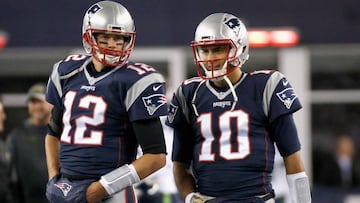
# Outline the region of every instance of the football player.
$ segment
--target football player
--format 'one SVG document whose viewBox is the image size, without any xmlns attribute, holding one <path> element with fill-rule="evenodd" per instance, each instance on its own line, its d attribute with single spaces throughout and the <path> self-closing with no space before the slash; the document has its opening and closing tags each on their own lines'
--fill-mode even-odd
<svg viewBox="0 0 360 203">
<path fill-rule="evenodd" d="M 135 29 L 133 19 L 125 7 L 118 3 L 110 1 L 101 1 L 90 6 L 83 19 L 82 35 L 84 48 L 89 55 L 78 54 L 69 56 L 55 64 L 48 82 L 46 100 L 53 105 L 52 118 L 49 124 L 49 131 L 46 137 L 46 150 L 49 178 L 46 195 L 50 202 L 77 202 L 137 203 L 133 185 L 164 166 L 166 162 L 166 149 L 162 127 L 159 117 L 167 114 L 164 78 L 151 66 L 141 63 L 127 61 L 133 49 L 135 40 Z M 136 159 L 138 144 L 142 149 L 144 155 Z"/>
<path fill-rule="evenodd" d="M 198 25 L 195 34 L 195 39 L 191 44 L 197 69 L 198 76 L 184 81 L 174 94 L 170 107 L 167 124 L 174 128 L 174 141 L 172 159 L 174 163 L 174 176 L 179 191 L 187 203 L 238 203 L 263 202 L 270 203 L 274 202 L 274 193 L 271 183 L 272 172 L 274 163 L 275 143 L 283 157 L 286 168 L 286 175 L 293 203 L 307 203 L 311 202 L 310 190 L 308 178 L 305 172 L 300 153 L 300 143 L 292 114 L 302 108 L 301 104 L 288 80 L 280 72 L 272 70 L 262 70 L 249 73 L 240 70 L 249 57 L 249 49 L 248 34 L 246 28 L 239 18 L 231 14 L 225 13 L 216 13 L 208 16 Z"/>
</svg>

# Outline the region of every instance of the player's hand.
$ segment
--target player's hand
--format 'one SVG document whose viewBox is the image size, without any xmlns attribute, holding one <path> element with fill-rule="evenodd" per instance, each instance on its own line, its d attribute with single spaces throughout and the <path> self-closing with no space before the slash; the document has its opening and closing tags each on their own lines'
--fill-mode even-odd
<svg viewBox="0 0 360 203">
<path fill-rule="evenodd" d="M 86 194 L 86 198 L 88 202 L 89 203 L 93 203 L 100 202 L 104 197 L 108 195 L 106 191 L 103 186 L 98 182 L 100 181 L 96 181 L 91 184 L 90 185 L 87 189 Z"/>
<path fill-rule="evenodd" d="M 185 203 L 206 203 L 207 200 L 214 199 L 211 197 L 206 196 L 199 194 L 201 193 L 190 193 L 186 196 L 185 201 Z"/>
</svg>

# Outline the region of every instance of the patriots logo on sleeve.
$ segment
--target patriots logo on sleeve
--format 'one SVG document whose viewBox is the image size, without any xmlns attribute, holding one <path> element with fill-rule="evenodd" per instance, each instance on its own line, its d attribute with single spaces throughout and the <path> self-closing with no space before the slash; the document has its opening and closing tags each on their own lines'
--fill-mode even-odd
<svg viewBox="0 0 360 203">
<path fill-rule="evenodd" d="M 149 115 L 153 115 L 158 108 L 165 104 L 167 100 L 165 95 L 163 94 L 154 94 L 147 97 L 142 97 L 143 102 L 149 114 Z"/>
<path fill-rule="evenodd" d="M 169 123 L 172 123 L 177 112 L 178 108 L 178 107 L 171 103 L 169 109 L 168 119 Z"/>
<path fill-rule="evenodd" d="M 72 187 L 70 184 L 66 183 L 58 183 L 54 184 L 54 186 L 60 189 L 61 189 L 62 193 L 63 191 L 64 196 L 68 196 L 67 195 L 71 189 Z"/>
<path fill-rule="evenodd" d="M 294 101 L 297 97 L 297 95 L 295 93 L 293 88 L 287 88 L 282 91 L 277 93 L 276 94 L 281 101 L 285 105 L 287 109 L 290 109 Z"/>
</svg>

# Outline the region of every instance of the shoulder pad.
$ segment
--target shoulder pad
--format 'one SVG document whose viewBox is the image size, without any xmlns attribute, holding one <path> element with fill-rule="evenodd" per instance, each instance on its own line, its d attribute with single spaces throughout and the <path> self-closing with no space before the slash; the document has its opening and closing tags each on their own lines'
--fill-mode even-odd
<svg viewBox="0 0 360 203">
<path fill-rule="evenodd" d="M 68 56 L 64 59 L 58 62 L 58 63 L 54 65 L 57 66 L 57 71 L 60 77 L 63 76 L 65 76 L 80 68 L 87 60 L 90 60 L 91 56 L 87 55 L 77 54 L 74 55 L 70 55 Z"/>
<path fill-rule="evenodd" d="M 193 77 L 185 80 L 184 80 L 182 85 L 185 86 L 190 85 L 194 85 L 198 84 L 202 81 L 205 80 L 199 77 Z"/>
</svg>

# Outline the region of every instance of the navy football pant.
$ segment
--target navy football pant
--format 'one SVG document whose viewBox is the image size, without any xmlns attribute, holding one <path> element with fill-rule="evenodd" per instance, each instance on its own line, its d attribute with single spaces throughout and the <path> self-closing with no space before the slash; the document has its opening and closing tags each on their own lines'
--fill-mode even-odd
<svg viewBox="0 0 360 203">
<path fill-rule="evenodd" d="M 58 175 L 50 180 L 47 184 L 46 192 L 46 196 L 48 200 L 52 203 L 87 203 L 86 198 L 86 190 L 89 185 L 97 179 L 73 180 L 71 180 L 60 175 Z M 106 198 L 101 203 L 137 203 L 135 192 L 133 187 L 128 187 L 122 191 Z"/>
</svg>

